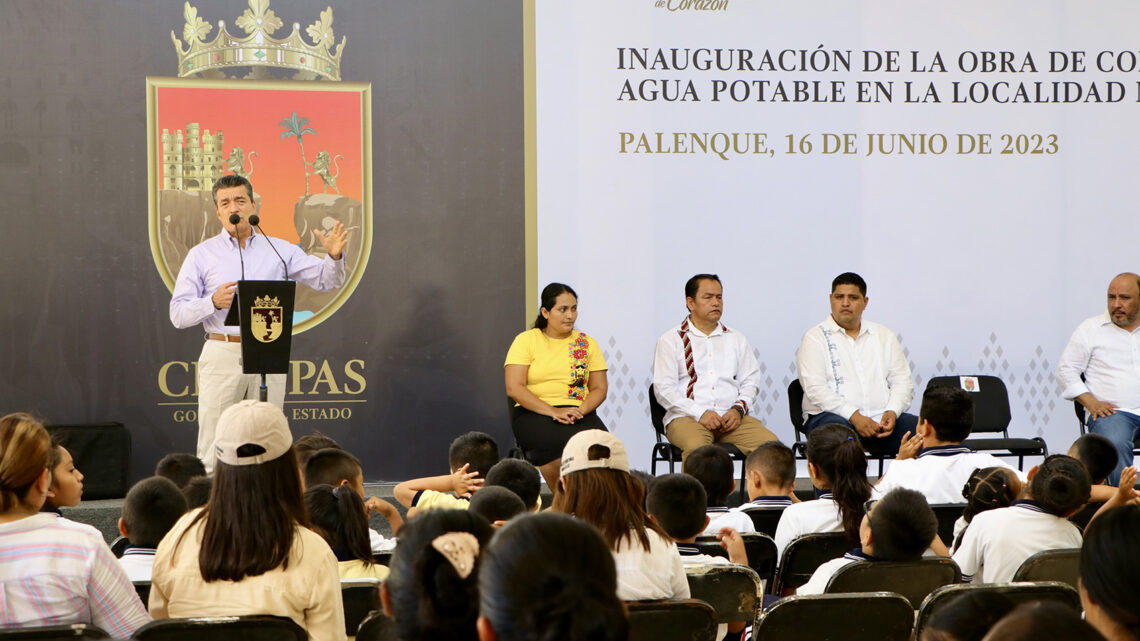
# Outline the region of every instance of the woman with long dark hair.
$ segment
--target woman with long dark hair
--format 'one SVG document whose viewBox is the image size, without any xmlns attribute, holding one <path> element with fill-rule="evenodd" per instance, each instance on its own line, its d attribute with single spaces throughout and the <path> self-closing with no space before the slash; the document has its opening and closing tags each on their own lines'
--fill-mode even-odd
<svg viewBox="0 0 1140 641">
<path fill-rule="evenodd" d="M 595 412 L 607 395 L 606 365 L 600 348 L 594 339 L 575 328 L 578 312 L 578 297 L 570 286 L 560 283 L 550 283 L 541 293 L 541 306 L 533 328 L 516 336 L 508 352 L 505 363 L 505 392 L 516 404 L 512 416 L 512 427 L 516 440 L 528 460 L 537 466 L 549 487 L 554 488 L 559 477 L 560 455 L 567 441 L 577 432 L 588 429 L 607 429 Z"/>
<path fill-rule="evenodd" d="M 269 403 L 247 400 L 225 409 L 218 421 L 215 443 L 216 461 L 212 491 L 206 506 L 183 516 L 158 546 L 155 557 L 149 607 L 154 618 L 262 614 L 289 617 L 307 630 L 312 639 L 345 639 L 345 626 L 336 557 L 321 536 L 310 530 L 288 423 L 280 409 Z"/>
</svg>

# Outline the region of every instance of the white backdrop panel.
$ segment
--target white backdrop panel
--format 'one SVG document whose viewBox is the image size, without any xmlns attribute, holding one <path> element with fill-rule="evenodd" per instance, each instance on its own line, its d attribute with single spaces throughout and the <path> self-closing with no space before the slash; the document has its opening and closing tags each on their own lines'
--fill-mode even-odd
<svg viewBox="0 0 1140 641">
<path fill-rule="evenodd" d="M 1015 435 L 1043 435 L 1053 451 L 1065 450 L 1078 433 L 1071 405 L 1060 399 L 1052 371 L 1069 334 L 1079 321 L 1103 309 L 1108 280 L 1119 271 L 1135 270 L 1137 181 L 1134 177 L 1140 72 L 1098 71 L 1094 57 L 1101 51 L 1137 53 L 1140 6 L 1130 2 L 856 2 L 728 1 L 722 10 L 675 10 L 682 0 L 580 0 L 568 3 L 536 1 L 538 280 L 570 282 L 581 294 L 579 326 L 603 344 L 610 367 L 611 393 L 600 414 L 630 447 L 635 466 L 647 468 L 651 431 L 646 400 L 654 341 L 684 316 L 683 282 L 695 272 L 717 272 L 725 283 L 725 323 L 748 335 L 766 374 L 755 413 L 787 442 L 792 438 L 785 391 L 794 373 L 794 354 L 804 330 L 825 318 L 830 279 L 847 269 L 862 274 L 869 283 L 867 316 L 900 333 L 920 391 L 930 377 L 948 373 L 993 373 L 1010 386 Z M 851 70 L 743 71 L 644 69 L 624 50 L 749 49 L 758 65 L 764 52 L 850 50 Z M 1012 95 L 1012 86 L 1069 81 L 1104 91 L 1107 82 L 1119 82 L 1125 96 L 1118 102 L 1027 103 L 953 102 L 953 83 L 984 83 L 986 90 Z M 655 132 L 765 133 L 773 154 L 649 153 L 621 143 L 621 133 L 646 134 L 650 151 L 656 151 Z M 842 82 L 844 102 L 788 102 L 711 100 L 715 80 Z M 866 154 L 868 134 L 944 134 L 950 146 L 943 154 Z M 643 80 L 692 82 L 699 101 L 641 100 L 636 89 Z M 962 71 L 958 62 L 1009 50 L 1020 70 L 1028 53 L 1037 71 Z M 1002 154 L 1001 134 L 1056 136 L 1056 153 Z M 824 154 L 820 145 L 823 133 L 856 133 L 858 154 Z M 957 154 L 957 134 L 991 133 L 991 155 Z M 1085 51 L 1087 72 L 1050 71 L 1051 52 Z M 864 70 L 864 51 L 899 51 L 899 72 Z M 893 82 L 892 100 L 857 102 L 856 82 Z M 932 82 L 941 102 L 905 102 L 903 82 L 921 96 Z M 913 72 L 911 50 L 923 66 L 940 53 L 946 72 Z M 812 154 L 788 154 L 787 135 L 812 141 Z"/>
</svg>

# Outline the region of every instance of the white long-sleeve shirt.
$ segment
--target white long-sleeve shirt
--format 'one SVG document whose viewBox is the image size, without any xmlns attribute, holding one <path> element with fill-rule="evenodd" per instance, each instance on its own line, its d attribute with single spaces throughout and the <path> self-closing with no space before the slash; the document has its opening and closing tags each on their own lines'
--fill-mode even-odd
<svg viewBox="0 0 1140 641">
<path fill-rule="evenodd" d="M 824 321 L 806 332 L 797 353 L 798 377 L 804 391 L 802 407 L 804 417 L 830 411 L 848 419 L 857 411 L 877 422 L 888 409 L 899 416 L 908 409 L 915 393 L 910 369 L 896 335 L 882 325 L 862 320 L 858 338 L 852 339 L 829 315 Z"/>
<path fill-rule="evenodd" d="M 683 415 L 698 420 L 707 409 L 722 414 L 738 403 L 748 415 L 759 389 L 759 366 L 746 337 L 739 332 L 720 324 L 707 336 L 686 319 L 682 324 L 667 331 L 657 341 L 653 363 L 654 394 L 666 411 L 665 424 Z M 696 380 L 693 386 L 693 398 L 686 396 L 690 380 L 681 333 L 687 334 L 690 344 Z"/>
<path fill-rule="evenodd" d="M 1057 379 L 1062 388 L 1062 397 L 1070 401 L 1083 393 L 1090 392 L 1098 399 L 1116 404 L 1120 410 L 1140 415 L 1140 328 L 1130 332 L 1115 325 L 1105 312 L 1086 320 L 1077 327 L 1061 356 L 1056 372 Z M 1081 381 L 1081 374 L 1085 375 L 1085 381 Z"/>
</svg>

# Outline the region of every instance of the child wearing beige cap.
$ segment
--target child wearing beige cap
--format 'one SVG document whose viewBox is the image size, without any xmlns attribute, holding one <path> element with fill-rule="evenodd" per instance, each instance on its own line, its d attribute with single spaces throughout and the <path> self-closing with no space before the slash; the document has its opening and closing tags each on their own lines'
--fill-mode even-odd
<svg viewBox="0 0 1140 641">
<path fill-rule="evenodd" d="M 600 532 L 614 555 L 618 578 L 617 596 L 624 600 L 689 599 L 690 593 L 683 565 L 675 544 L 662 529 L 647 516 L 644 507 L 644 486 L 629 474 L 629 460 L 624 445 L 615 435 L 602 430 L 585 430 L 572 436 L 563 450 L 561 461 L 561 476 L 552 509 L 575 516 L 595 526 Z"/>
<path fill-rule="evenodd" d="M 309 528 L 290 431 L 283 411 L 269 403 L 246 399 L 226 409 L 219 418 L 213 449 L 216 460 L 212 493 L 206 505 L 183 516 L 160 543 L 155 554 L 149 609 L 153 618 L 264 614 L 288 617 L 307 630 L 311 639 L 340 641 L 346 638 L 337 560 L 327 543 Z"/>
</svg>

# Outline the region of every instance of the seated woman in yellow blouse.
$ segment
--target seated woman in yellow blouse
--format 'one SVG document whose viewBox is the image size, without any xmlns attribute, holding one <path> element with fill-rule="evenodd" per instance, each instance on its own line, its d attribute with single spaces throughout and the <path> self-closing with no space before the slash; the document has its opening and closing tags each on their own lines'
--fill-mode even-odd
<svg viewBox="0 0 1140 641">
<path fill-rule="evenodd" d="M 507 395 L 517 403 L 512 416 L 513 432 L 527 459 L 538 467 L 552 492 L 557 486 L 562 450 L 571 436 L 584 429 L 607 429 L 595 411 L 607 397 L 606 365 L 600 348 L 594 339 L 573 328 L 577 318 L 577 295 L 567 284 L 551 283 L 542 290 L 540 312 L 531 330 L 524 331 L 514 339 L 505 360 L 505 383 Z"/>
</svg>

